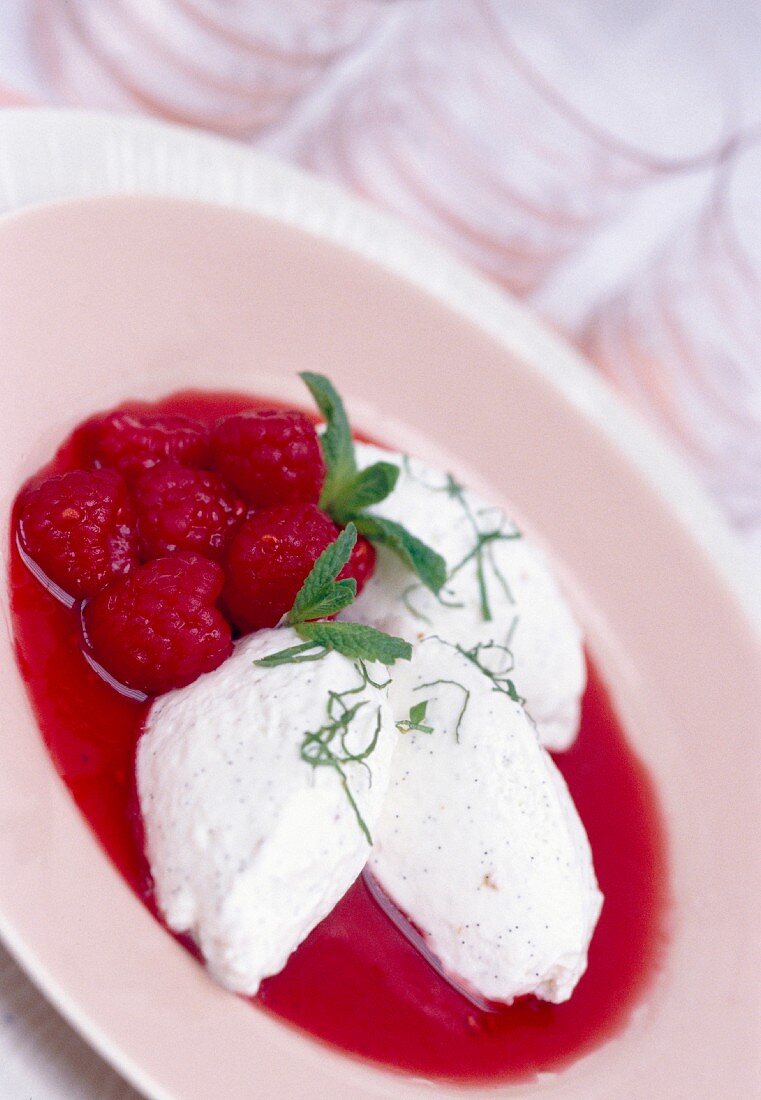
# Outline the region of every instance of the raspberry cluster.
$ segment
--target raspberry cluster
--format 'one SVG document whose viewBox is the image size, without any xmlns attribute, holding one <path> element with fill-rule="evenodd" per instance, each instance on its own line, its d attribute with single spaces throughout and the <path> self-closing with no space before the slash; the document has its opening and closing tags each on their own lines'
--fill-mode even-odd
<svg viewBox="0 0 761 1100">
<path fill-rule="evenodd" d="M 248 411 L 225 417 L 210 428 L 189 417 L 146 411 L 116 410 L 86 423 L 79 433 L 86 466 L 30 485 L 19 500 L 17 540 L 24 557 L 36 576 L 81 616 L 83 646 L 92 662 L 123 686 L 152 696 L 180 687 L 219 666 L 231 652 L 234 634 L 275 626 L 285 616 L 316 559 L 340 532 L 330 517 L 317 507 L 326 472 L 319 440 L 310 419 L 296 410 Z M 359 591 L 374 570 L 375 550 L 360 537 L 342 575 L 355 578 Z"/>
</svg>

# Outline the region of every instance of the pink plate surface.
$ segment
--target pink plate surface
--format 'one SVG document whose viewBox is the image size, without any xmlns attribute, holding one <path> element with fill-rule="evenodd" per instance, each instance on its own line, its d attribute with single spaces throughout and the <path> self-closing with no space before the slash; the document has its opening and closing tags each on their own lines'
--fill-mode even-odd
<svg viewBox="0 0 761 1100">
<path fill-rule="evenodd" d="M 172 199 L 93 199 L 41 208 L 9 218 L 0 226 L 0 340 L 4 388 L 0 442 L 0 500 L 4 530 L 16 488 L 76 422 L 100 406 L 189 387 L 246 389 L 279 397 L 301 395 L 292 375 L 304 366 L 329 373 L 354 406 L 358 426 L 431 455 L 445 447 L 455 466 L 471 471 L 511 503 L 553 554 L 638 751 L 655 776 L 667 819 L 673 893 L 672 940 L 664 971 L 622 1034 L 565 1071 L 529 1085 L 469 1094 L 592 1098 L 751 1096 L 758 1086 L 759 1000 L 755 949 L 759 894 L 757 716 L 761 711 L 761 642 L 730 584 L 668 501 L 594 418 L 552 384 L 522 337 L 523 358 L 430 295 L 334 243 L 250 214 Z M 98 848 L 46 756 L 14 665 L 5 590 L 1 669 L 4 719 L 0 727 L 0 928 L 12 949 L 65 1014 L 133 1081 L 150 1094 L 187 1100 L 442 1096 L 449 1091 L 371 1069 L 308 1040 L 217 988 L 141 907 Z"/>
</svg>

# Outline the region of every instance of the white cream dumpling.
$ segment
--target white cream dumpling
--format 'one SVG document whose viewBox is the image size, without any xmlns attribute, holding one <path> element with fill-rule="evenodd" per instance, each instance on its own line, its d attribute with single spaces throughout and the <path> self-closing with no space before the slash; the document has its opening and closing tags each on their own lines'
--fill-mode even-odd
<svg viewBox="0 0 761 1100">
<path fill-rule="evenodd" d="M 487 999 L 508 1003 L 525 993 L 558 1003 L 569 998 L 586 967 L 588 948 L 602 905 L 586 835 L 565 783 L 521 706 L 509 697 L 504 684 L 490 677 L 451 643 L 432 637 L 417 644 L 411 664 L 396 668 L 390 699 L 397 722 L 409 721 L 410 713 L 431 732 L 412 729 L 400 734 L 382 815 L 377 827 L 369 868 L 384 891 L 422 933 L 427 944 L 451 978 Z M 424 719 L 412 708 L 426 702 Z"/>
<path fill-rule="evenodd" d="M 388 550 L 379 546 L 377 570 L 356 602 L 341 616 L 375 626 L 413 641 L 422 636 L 437 635 L 468 648 L 489 641 L 504 648 L 515 686 L 536 726 L 543 744 L 554 751 L 568 748 L 578 733 L 580 702 L 587 679 L 581 632 L 542 554 L 498 508 L 458 485 L 452 478 L 413 459 L 366 444 L 356 444 L 357 460 L 361 468 L 383 459 L 400 465 L 401 473 L 394 492 L 370 511 L 401 523 L 445 557 L 450 577 L 439 599 L 417 581 L 413 574 Z"/>
<path fill-rule="evenodd" d="M 281 970 L 292 952 L 337 903 L 362 870 L 371 848 L 362 826 L 373 833 L 386 792 L 397 733 L 385 692 L 367 681 L 360 665 L 334 652 L 310 663 L 255 667 L 255 660 L 301 641 L 292 629 L 262 631 L 237 643 L 234 654 L 219 669 L 155 701 L 138 748 L 137 781 L 148 855 L 160 911 L 171 929 L 193 936 L 212 975 L 228 989 L 254 995 L 262 979 Z M 325 756 L 322 741 L 339 765 L 312 766 L 309 761 Z"/>
</svg>

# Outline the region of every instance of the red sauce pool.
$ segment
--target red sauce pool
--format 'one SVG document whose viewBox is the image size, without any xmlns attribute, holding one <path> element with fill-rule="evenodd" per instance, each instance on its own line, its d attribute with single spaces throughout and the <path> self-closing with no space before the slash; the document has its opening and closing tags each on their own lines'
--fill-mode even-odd
<svg viewBox="0 0 761 1100">
<path fill-rule="evenodd" d="M 418 1075 L 474 1082 L 519 1080 L 562 1067 L 609 1037 L 625 1024 L 657 968 L 665 944 L 664 921 L 667 899 L 665 846 L 659 808 L 650 778 L 629 749 L 601 679 L 591 666 L 579 738 L 572 750 L 556 757 L 588 832 L 605 904 L 590 950 L 589 967 L 570 1002 L 556 1007 L 528 997 L 496 1013 L 480 1013 L 443 981 L 391 924 L 359 881 L 292 957 L 282 973 L 264 982 L 256 1002 L 277 1016 L 350 1053 Z M 133 786 L 135 747 L 145 707 L 118 695 L 87 665 L 79 649 L 75 617 L 43 589 L 24 566 L 13 544 L 10 579 L 18 661 L 46 744 L 60 775 L 115 866 L 154 914 L 149 871 L 142 850 Z M 156 403 L 164 411 L 184 412 L 207 421 L 258 403 L 248 396 L 184 393 Z M 61 472 L 78 464 L 77 443 L 69 440 L 44 472 Z"/>
</svg>

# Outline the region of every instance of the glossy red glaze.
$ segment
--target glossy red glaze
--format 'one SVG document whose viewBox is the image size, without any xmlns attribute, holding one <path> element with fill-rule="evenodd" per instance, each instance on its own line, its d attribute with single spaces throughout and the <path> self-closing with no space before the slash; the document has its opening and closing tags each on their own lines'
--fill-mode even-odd
<svg viewBox="0 0 761 1100">
<path fill-rule="evenodd" d="M 556 1070 L 607 1039 L 626 1022 L 657 968 L 665 941 L 664 923 L 667 901 L 665 845 L 660 813 L 651 781 L 629 748 L 601 678 L 592 666 L 584 702 L 581 734 L 573 749 L 557 758 L 588 832 L 605 904 L 590 952 L 589 968 L 570 1002 L 556 1007 L 528 997 L 492 1015 L 477 1011 L 436 974 L 379 909 L 359 882 L 293 955 L 282 973 L 264 982 L 256 1002 L 283 1019 L 348 1052 L 419 1075 L 479 1082 L 528 1078 L 541 1071 Z M 134 751 L 146 707 L 118 695 L 87 664 L 80 652 L 75 617 L 40 586 L 12 546 L 10 580 L 19 665 L 55 766 L 112 861 L 148 907 L 154 910 L 134 792 Z M 156 407 L 168 412 L 183 412 L 209 422 L 226 413 L 273 404 L 241 396 L 186 393 L 167 398 Z M 45 473 L 72 468 L 81 458 L 76 437 L 64 445 Z"/>
</svg>

